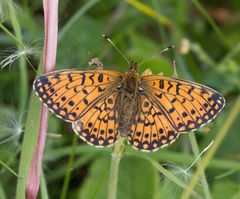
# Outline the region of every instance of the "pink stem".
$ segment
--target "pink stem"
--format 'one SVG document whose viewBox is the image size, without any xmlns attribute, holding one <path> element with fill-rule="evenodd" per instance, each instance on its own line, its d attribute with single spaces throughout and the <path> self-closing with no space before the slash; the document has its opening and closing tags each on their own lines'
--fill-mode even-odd
<svg viewBox="0 0 240 199">
<path fill-rule="evenodd" d="M 43 0 L 44 14 L 45 30 L 45 34 L 44 53 L 45 57 L 44 58 L 44 66 L 45 72 L 49 72 L 54 70 L 55 66 L 56 58 L 57 44 L 58 24 L 58 0 Z"/>
<path fill-rule="evenodd" d="M 44 53 L 44 72 L 49 72 L 54 70 L 55 66 L 56 58 L 57 44 L 58 22 L 58 0 L 43 0 L 45 29 Z M 46 138 L 47 129 L 48 123 L 48 109 L 42 105 L 41 110 L 40 126 L 35 150 L 33 156 L 26 185 L 26 199 L 36 199 L 38 193 L 40 181 L 41 168 L 44 149 Z"/>
</svg>

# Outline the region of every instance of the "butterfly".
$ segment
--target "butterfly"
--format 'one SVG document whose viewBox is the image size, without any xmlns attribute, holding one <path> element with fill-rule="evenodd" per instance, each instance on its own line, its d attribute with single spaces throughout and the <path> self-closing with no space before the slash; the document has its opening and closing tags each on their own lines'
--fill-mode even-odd
<svg viewBox="0 0 240 199">
<path fill-rule="evenodd" d="M 144 151 L 155 151 L 174 142 L 178 137 L 182 133 L 196 130 L 212 120 L 221 111 L 225 104 L 225 99 L 220 93 L 206 86 L 194 82 L 186 81 L 181 79 L 159 75 L 140 75 L 137 71 L 138 66 L 136 62 L 131 62 L 128 71 L 124 74 L 117 71 L 109 70 L 66 70 L 56 71 L 41 75 L 33 82 L 33 87 L 40 99 L 48 108 L 52 112 L 58 117 L 67 122 L 72 123 L 72 127 L 75 133 L 86 142 L 97 147 L 111 146 L 116 142 L 119 134 L 123 137 L 127 137 L 128 142 L 134 149 L 138 149 Z"/>
</svg>

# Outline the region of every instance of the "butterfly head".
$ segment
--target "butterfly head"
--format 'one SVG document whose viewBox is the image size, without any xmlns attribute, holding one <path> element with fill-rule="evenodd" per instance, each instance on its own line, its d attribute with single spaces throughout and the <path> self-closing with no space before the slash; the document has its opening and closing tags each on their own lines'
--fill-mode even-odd
<svg viewBox="0 0 240 199">
<path fill-rule="evenodd" d="M 129 70 L 127 71 L 132 72 L 136 72 L 137 71 L 138 65 L 136 61 L 131 61 L 129 66 Z"/>
</svg>

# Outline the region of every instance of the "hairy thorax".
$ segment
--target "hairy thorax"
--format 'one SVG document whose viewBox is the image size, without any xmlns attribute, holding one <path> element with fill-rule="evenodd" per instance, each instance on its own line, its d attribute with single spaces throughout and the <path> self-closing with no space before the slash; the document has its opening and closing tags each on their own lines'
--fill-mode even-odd
<svg viewBox="0 0 240 199">
<path fill-rule="evenodd" d="M 129 133 L 133 119 L 135 116 L 137 108 L 137 93 L 139 85 L 139 77 L 137 73 L 135 72 L 128 72 L 125 77 L 122 83 L 121 87 L 121 91 L 117 106 L 117 110 L 119 114 L 119 131 L 121 135 L 121 136 L 125 136 Z"/>
</svg>

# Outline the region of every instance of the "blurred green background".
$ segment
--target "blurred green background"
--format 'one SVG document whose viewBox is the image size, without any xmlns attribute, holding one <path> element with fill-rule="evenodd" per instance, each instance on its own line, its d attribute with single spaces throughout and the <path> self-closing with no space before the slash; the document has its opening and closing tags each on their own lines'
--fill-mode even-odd
<svg viewBox="0 0 240 199">
<path fill-rule="evenodd" d="M 162 73 L 168 76 L 173 74 L 173 60 L 175 60 L 179 78 L 194 81 L 211 87 L 222 93 L 226 99 L 226 106 L 219 116 L 212 122 L 194 133 L 197 140 L 197 147 L 201 151 L 213 140 L 218 139 L 220 133 L 225 134 L 216 147 L 217 151 L 207 164 L 205 172 L 210 195 L 206 195 L 207 189 L 205 184 L 200 179 L 194 190 L 199 194 L 195 198 L 215 198 L 219 199 L 234 198 L 240 198 L 240 124 L 239 109 L 240 73 L 240 1 L 235 0 L 231 1 L 216 0 L 204 1 L 148 0 L 108 1 L 92 0 L 84 1 L 64 0 L 59 3 L 59 37 L 56 69 L 75 68 L 87 68 L 89 60 L 97 56 L 104 64 L 104 68 L 118 70 L 123 72 L 127 70 L 128 66 L 126 62 L 107 41 L 102 38 L 102 33 L 108 34 L 121 51 L 131 60 L 135 60 L 140 63 L 170 45 L 174 45 L 175 49 L 166 52 L 142 65 L 140 69 L 140 73 L 149 67 L 155 74 Z M 14 1 L 0 0 L 0 62 L 2 70 L 0 70 L 0 198 L 15 198 L 17 181 L 17 177 L 12 174 L 7 167 L 11 167 L 14 171 L 18 171 L 24 132 L 25 121 L 29 112 L 28 107 L 33 82 L 42 54 L 44 30 L 42 2 L 38 0 L 26 1 L 28 0 Z M 43 163 L 43 173 L 40 198 L 60 198 L 63 192 L 63 186 L 64 178 L 68 186 L 67 198 L 106 198 L 108 186 L 108 177 L 110 166 L 112 148 L 102 149 L 92 148 L 78 138 L 75 148 L 74 135 L 70 125 L 51 115 L 49 121 L 48 134 Z M 153 165 L 153 161 L 160 164 L 169 171 L 188 185 L 196 170 L 197 163 L 186 172 L 183 170 L 189 167 L 194 160 L 192 145 L 194 141 L 193 132 L 189 135 L 181 135 L 175 143 L 157 152 L 148 154 L 133 150 L 130 146 L 126 146 L 126 153 L 120 164 L 119 181 L 117 193 L 118 198 L 158 199 L 179 198 L 184 190 Z M 69 163 L 69 154 L 74 158 L 73 164 Z M 66 181 L 70 173 L 70 182 Z M 152 161 L 147 160 L 148 156 Z"/>
</svg>

